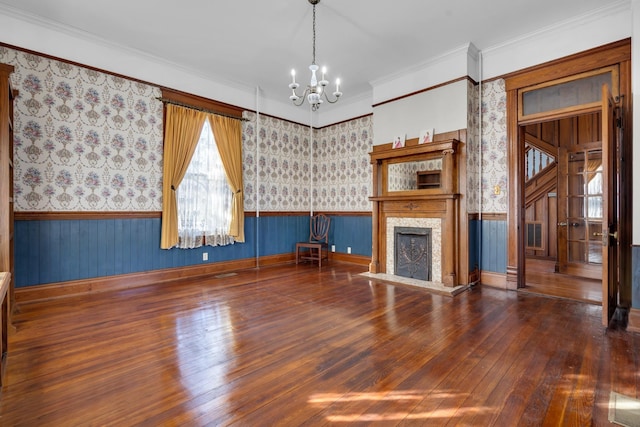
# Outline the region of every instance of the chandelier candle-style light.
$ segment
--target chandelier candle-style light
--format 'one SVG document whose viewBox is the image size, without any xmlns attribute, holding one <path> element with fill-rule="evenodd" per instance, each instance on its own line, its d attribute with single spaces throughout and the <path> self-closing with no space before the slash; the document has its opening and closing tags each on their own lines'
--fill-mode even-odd
<svg viewBox="0 0 640 427">
<path fill-rule="evenodd" d="M 312 72 L 310 82 L 300 97 L 295 90 L 300 86 L 295 79 L 296 72 L 294 68 L 291 72 L 292 80 L 288 87 L 292 90 L 292 94 L 289 98 L 297 107 L 304 103 L 306 97 L 313 111 L 317 110 L 323 102 L 322 95 L 330 103 L 336 103 L 342 94 L 339 89 L 340 84 L 340 80 L 336 78 L 336 86 L 333 95 L 334 99 L 331 100 L 324 89 L 330 83 L 325 79 L 326 67 L 323 67 L 321 71 L 321 79 L 318 81 L 317 73 L 320 68 L 316 64 L 316 6 L 321 0 L 308 0 L 313 6 L 313 47 L 312 62 L 308 69 Z"/>
</svg>

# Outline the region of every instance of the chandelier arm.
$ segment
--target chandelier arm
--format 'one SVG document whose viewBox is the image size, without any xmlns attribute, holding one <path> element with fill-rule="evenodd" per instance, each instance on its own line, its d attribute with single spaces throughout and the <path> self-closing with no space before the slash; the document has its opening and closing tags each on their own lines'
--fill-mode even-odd
<svg viewBox="0 0 640 427">
<path fill-rule="evenodd" d="M 336 103 L 339 99 L 339 96 L 335 96 L 335 99 L 332 101 L 327 94 L 326 90 L 323 94 L 326 100 L 327 101 L 332 104 Z"/>
<path fill-rule="evenodd" d="M 295 106 L 301 106 L 304 102 L 306 98 L 309 91 L 309 90 L 308 86 L 300 97 L 295 90 L 294 91 L 297 97 L 298 95 L 299 102 L 297 102 L 293 100 L 292 101 Z"/>
</svg>

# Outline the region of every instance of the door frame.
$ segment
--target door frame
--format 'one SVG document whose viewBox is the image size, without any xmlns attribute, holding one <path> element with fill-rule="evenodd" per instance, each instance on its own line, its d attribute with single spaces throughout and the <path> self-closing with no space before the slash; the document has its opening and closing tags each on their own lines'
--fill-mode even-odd
<svg viewBox="0 0 640 427">
<path fill-rule="evenodd" d="M 619 74 L 619 95 L 618 104 L 623 110 L 622 122 L 626 124 L 622 132 L 622 143 L 628 147 L 630 153 L 631 133 L 631 119 L 629 106 L 631 101 L 631 42 L 629 38 L 621 41 L 613 43 L 513 73 L 504 77 L 506 93 L 507 115 L 508 191 L 507 228 L 507 251 L 506 284 L 510 290 L 525 287 L 525 260 L 524 221 L 525 215 L 524 192 L 524 128 L 520 119 L 519 90 L 525 88 L 610 66 L 618 66 Z M 631 206 L 626 204 L 621 199 L 619 223 L 620 246 L 621 250 L 619 262 L 620 272 L 620 301 L 622 305 L 631 306 L 631 253 L 630 249 L 631 223 Z M 631 163 L 623 164 L 620 173 L 620 193 L 624 194 L 626 187 L 631 185 Z M 579 114 L 577 109 L 573 114 Z"/>
</svg>

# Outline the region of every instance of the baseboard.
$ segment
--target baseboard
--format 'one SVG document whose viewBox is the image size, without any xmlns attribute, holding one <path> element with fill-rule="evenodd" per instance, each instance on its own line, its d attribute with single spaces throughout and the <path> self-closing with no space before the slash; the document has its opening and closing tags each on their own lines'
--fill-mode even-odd
<svg viewBox="0 0 640 427">
<path fill-rule="evenodd" d="M 632 308 L 631 308 L 629 312 L 628 318 L 627 331 L 634 332 L 640 332 L 640 309 Z"/>
<path fill-rule="evenodd" d="M 293 263 L 295 262 L 295 254 L 291 253 L 292 254 L 283 254 L 260 257 L 258 261 L 258 267 L 262 267 L 276 265 L 280 264 Z M 255 258 L 252 259 L 255 260 Z"/>
<path fill-rule="evenodd" d="M 368 267 L 371 262 L 371 257 L 364 256 L 360 255 L 340 253 L 336 252 L 332 252 L 330 255 L 329 261 L 333 260 L 341 262 L 346 262 L 355 264 L 359 265 L 363 265 Z"/>
<path fill-rule="evenodd" d="M 475 284 L 479 282 L 480 282 L 480 272 L 478 268 L 477 267 L 470 271 L 469 270 L 468 284 Z"/>
<path fill-rule="evenodd" d="M 507 281 L 506 274 L 491 272 L 482 271 L 480 274 L 480 283 L 487 286 L 494 287 L 502 289 L 507 289 Z"/>
<path fill-rule="evenodd" d="M 158 270 L 151 271 L 93 278 L 16 288 L 15 297 L 17 304 L 24 304 L 99 292 L 128 289 L 162 283 L 179 279 L 185 279 L 231 272 L 241 270 L 295 262 L 295 254 L 288 253 L 269 256 L 259 257 L 257 264 L 255 258 L 237 260 Z M 367 266 L 372 259 L 366 256 L 337 253 L 332 253 L 329 261 L 345 262 Z"/>
<path fill-rule="evenodd" d="M 199 265 L 142 272 L 86 279 L 16 288 L 15 293 L 15 299 L 18 304 L 23 304 L 85 294 L 127 289 L 145 286 L 181 279 L 212 275 L 264 266 L 288 263 L 294 262 L 294 254 L 281 254 L 279 255 L 267 256 L 259 258 L 257 266 L 255 258 L 204 264 Z"/>
</svg>

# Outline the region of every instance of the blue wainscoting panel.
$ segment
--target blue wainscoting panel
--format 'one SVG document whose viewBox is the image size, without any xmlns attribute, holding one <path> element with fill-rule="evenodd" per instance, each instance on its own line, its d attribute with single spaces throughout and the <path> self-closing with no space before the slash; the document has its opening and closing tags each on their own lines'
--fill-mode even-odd
<svg viewBox="0 0 640 427">
<path fill-rule="evenodd" d="M 502 273 L 506 273 L 507 257 L 507 225 L 506 221 L 498 220 L 483 220 L 481 223 L 481 229 L 480 242 L 481 252 L 480 256 L 481 260 L 481 270 Z"/>
<path fill-rule="evenodd" d="M 309 238 L 309 217 L 305 215 L 299 215 L 297 216 L 263 216 L 255 219 L 257 220 L 256 225 L 259 238 L 259 257 L 264 256 L 291 253 L 295 252 L 295 243 Z"/>
<path fill-rule="evenodd" d="M 309 217 L 305 215 L 245 217 L 245 243 L 214 247 L 209 246 L 193 249 L 160 249 L 161 220 L 156 218 L 87 220 L 19 220 L 15 222 L 15 260 L 16 286 L 21 287 L 115 275 L 202 264 L 202 253 L 208 252 L 209 263 L 255 258 L 257 252 L 260 257 L 295 252 L 295 242 L 308 240 L 309 230 Z M 346 252 L 346 247 L 351 245 L 353 254 L 371 255 L 371 217 L 346 217 L 332 217 L 332 233 L 339 251 Z"/>
<path fill-rule="evenodd" d="M 632 307 L 640 310 L 640 246 L 632 246 Z"/>
<path fill-rule="evenodd" d="M 329 239 L 329 245 L 336 245 L 336 252 L 343 253 L 347 253 L 347 247 L 351 247 L 351 254 L 355 254 L 370 257 L 372 253 L 372 220 L 371 216 L 331 216 L 331 225 Z"/>
<path fill-rule="evenodd" d="M 479 244 L 480 240 L 480 221 L 476 220 L 470 220 L 468 224 L 469 239 L 468 240 L 469 271 L 473 271 L 477 267 L 479 270 L 480 266 L 480 259 L 479 254 L 480 248 Z"/>
<path fill-rule="evenodd" d="M 89 220 L 20 220 L 15 222 L 15 258 L 16 286 L 20 287 L 115 275 L 202 264 L 202 253 L 208 252 L 209 263 L 251 258 L 256 257 L 256 232 L 260 233 L 260 256 L 294 252 L 295 242 L 308 238 L 309 219 L 305 216 L 257 217 L 245 217 L 245 243 L 214 247 L 208 246 L 195 249 L 160 249 L 161 220 L 157 218 Z"/>
</svg>

